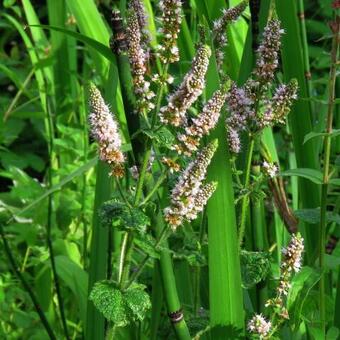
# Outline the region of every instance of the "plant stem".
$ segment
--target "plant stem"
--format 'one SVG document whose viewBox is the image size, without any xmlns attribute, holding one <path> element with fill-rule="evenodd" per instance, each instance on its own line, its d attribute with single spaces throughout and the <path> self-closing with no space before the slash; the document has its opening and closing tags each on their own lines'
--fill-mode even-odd
<svg viewBox="0 0 340 340">
<path fill-rule="evenodd" d="M 60 288 L 59 279 L 56 266 L 53 245 L 51 236 L 52 224 L 52 215 L 53 211 L 52 206 L 53 195 L 51 194 L 48 198 L 47 224 L 46 227 L 46 241 L 49 253 L 50 260 L 53 277 L 57 298 L 60 316 L 61 321 L 64 333 L 66 340 L 70 339 L 68 332 L 68 330 L 64 308 L 64 303 Z M 48 120 L 49 134 L 50 139 L 49 142 L 49 156 L 50 162 L 48 170 L 48 186 L 50 190 L 53 186 L 52 177 L 52 166 L 53 168 L 55 158 L 54 153 L 54 123 L 52 118 L 51 109 L 52 104 L 50 98 L 51 97 L 47 97 L 46 112 Z"/>
<path fill-rule="evenodd" d="M 245 195 L 242 200 L 241 210 L 241 214 L 239 230 L 239 248 L 241 248 L 242 247 L 245 229 L 245 224 L 246 220 L 247 210 L 249 203 L 249 197 L 248 193 L 245 193 Z M 244 180 L 244 190 L 248 190 L 249 186 L 250 178 L 251 165 L 254 148 L 255 140 L 253 136 L 250 136 L 250 138 L 247 155 L 246 164 L 246 170 Z"/>
<path fill-rule="evenodd" d="M 143 201 L 138 205 L 141 206 L 142 206 L 146 204 L 152 197 L 157 191 L 158 190 L 160 186 L 166 178 L 167 177 L 167 173 L 165 171 L 158 179 L 151 190 L 147 195 Z"/>
<path fill-rule="evenodd" d="M 165 300 L 167 305 L 168 315 L 171 321 L 178 340 L 186 340 L 191 339 L 189 331 L 185 322 L 177 292 L 175 277 L 173 267 L 171 256 L 167 250 L 160 250 L 160 270 L 163 284 Z M 156 230 L 155 231 L 158 238 L 161 239 L 161 236 L 166 228 L 164 225 L 162 215 L 158 213 L 155 223 Z"/>
<path fill-rule="evenodd" d="M 57 339 L 38 301 L 35 295 L 30 286 L 22 274 L 18 269 L 18 267 L 11 250 L 8 243 L 2 224 L 0 224 L 0 235 L 4 246 L 4 250 L 6 254 L 10 264 L 15 274 L 18 278 L 27 292 L 31 299 L 36 311 L 37 312 L 42 323 L 45 329 L 48 334 L 50 339 L 55 340 Z"/>
<path fill-rule="evenodd" d="M 138 277 L 141 273 L 151 256 L 148 254 L 147 254 L 142 261 L 138 268 L 131 277 L 129 281 L 125 287 L 123 288 L 125 289 L 129 288 L 129 287 Z M 166 227 L 164 227 L 155 244 L 154 247 L 157 251 L 157 249 L 162 242 L 167 238 L 169 229 L 166 225 Z"/>
<path fill-rule="evenodd" d="M 331 64 L 328 88 L 329 92 L 328 97 L 327 123 L 326 128 L 327 133 L 324 140 L 324 159 L 323 180 L 321 198 L 321 212 L 319 230 L 319 265 L 322 272 L 324 270 L 324 250 L 326 238 L 326 226 L 327 222 L 326 218 L 327 208 L 327 198 L 329 178 L 329 173 L 331 149 L 331 138 L 335 100 L 336 69 L 340 38 L 339 22 L 334 22 L 335 27 L 333 31 L 333 35 L 331 57 Z M 321 275 L 319 286 L 319 303 L 321 326 L 324 335 L 325 333 L 326 324 L 325 315 L 325 278 L 323 272 Z"/>
</svg>

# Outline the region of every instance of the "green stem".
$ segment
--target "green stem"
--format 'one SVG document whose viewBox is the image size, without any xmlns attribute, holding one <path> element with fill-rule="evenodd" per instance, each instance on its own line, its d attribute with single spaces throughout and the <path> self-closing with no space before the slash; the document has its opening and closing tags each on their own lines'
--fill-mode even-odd
<svg viewBox="0 0 340 340">
<path fill-rule="evenodd" d="M 125 289 L 129 288 L 131 285 L 138 277 L 141 273 L 151 256 L 148 253 L 144 258 L 139 266 L 132 276 L 127 284 L 124 288 Z M 169 229 L 166 225 L 166 227 L 164 227 L 156 242 L 154 246 L 154 249 L 157 250 L 157 249 L 162 242 L 168 237 L 168 233 Z"/>
<path fill-rule="evenodd" d="M 327 208 L 327 200 L 328 186 L 330 174 L 329 175 L 331 148 L 331 136 L 333 120 L 333 116 L 335 101 L 336 68 L 340 39 L 340 31 L 338 25 L 333 34 L 331 57 L 331 64 L 329 80 L 329 90 L 328 103 L 326 133 L 327 131 L 324 141 L 324 159 L 323 180 L 321 200 L 321 212 L 319 230 L 319 265 L 322 272 L 324 268 L 324 251 L 326 235 L 326 226 L 327 222 L 326 218 Z M 325 317 L 325 278 L 323 273 L 321 273 L 321 277 L 319 285 L 319 303 L 321 326 L 324 335 L 325 333 L 326 324 Z"/>
<path fill-rule="evenodd" d="M 163 285 L 165 298 L 167 306 L 168 314 L 174 328 L 178 340 L 186 340 L 191 339 L 190 334 L 182 313 L 181 308 L 180 302 L 178 297 L 176 284 L 173 266 L 171 256 L 167 250 L 162 250 L 160 253 L 160 269 Z M 162 216 L 158 213 L 156 224 L 156 235 L 160 238 L 162 233 L 164 230 Z"/>
<path fill-rule="evenodd" d="M 241 210 L 241 214 L 239 230 L 239 248 L 241 248 L 242 247 L 245 230 L 245 224 L 246 220 L 247 210 L 249 203 L 249 197 L 248 193 L 245 193 L 245 195 L 242 200 Z M 251 136 L 250 135 L 250 140 L 248 148 L 246 163 L 246 170 L 244 180 L 245 178 L 244 185 L 244 190 L 248 190 L 249 189 L 250 177 L 251 165 L 254 148 L 255 141 L 253 137 Z"/>
<path fill-rule="evenodd" d="M 152 197 L 157 191 L 166 178 L 167 177 L 167 173 L 165 172 L 160 176 L 150 192 L 149 192 L 145 198 L 139 205 L 140 206 L 142 206 L 146 204 Z"/>
</svg>

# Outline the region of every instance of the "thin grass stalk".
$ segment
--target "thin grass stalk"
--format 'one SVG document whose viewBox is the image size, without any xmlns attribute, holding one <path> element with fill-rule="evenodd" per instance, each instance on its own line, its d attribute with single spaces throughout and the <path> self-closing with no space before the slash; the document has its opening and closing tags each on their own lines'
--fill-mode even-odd
<svg viewBox="0 0 340 340">
<path fill-rule="evenodd" d="M 4 247 L 4 251 L 8 259 L 9 263 L 18 279 L 28 294 L 41 321 L 43 326 L 45 329 L 48 335 L 51 340 L 58 340 L 42 309 L 34 293 L 29 284 L 26 280 L 23 275 L 18 268 L 18 264 L 16 262 L 13 254 L 8 243 L 4 229 L 2 223 L 0 223 L 0 235 L 3 242 Z"/>
<path fill-rule="evenodd" d="M 301 40 L 302 40 L 303 47 L 302 51 L 304 60 L 304 69 L 307 87 L 308 87 L 308 91 L 311 95 L 312 91 L 311 74 L 310 68 L 309 55 L 308 47 L 307 34 L 305 20 L 304 5 L 303 0 L 298 0 L 298 8 L 299 14 L 298 14 L 300 21 Z M 312 103 L 310 100 L 310 107 L 312 113 Z"/>
<path fill-rule="evenodd" d="M 319 169 L 319 164 L 318 156 L 315 152 L 315 141 L 312 140 L 305 144 L 303 142 L 305 135 L 312 130 L 310 104 L 300 98 L 307 98 L 310 96 L 306 82 L 304 71 L 304 57 L 302 52 L 303 48 L 299 26 L 297 4 L 295 0 L 288 0 L 286 1 L 276 1 L 276 8 L 279 17 L 285 30 L 282 40 L 282 60 L 285 82 L 293 78 L 297 79 L 299 87 L 299 98 L 293 107 L 289 116 L 289 122 L 292 135 L 297 164 L 299 168 L 306 168 Z M 315 184 L 303 178 L 299 178 L 300 208 L 315 208 L 319 206 L 320 202 L 320 188 Z M 306 223 L 300 223 L 300 229 L 304 235 L 307 263 L 312 265 L 317 257 L 317 252 L 318 236 L 313 229 L 313 225 Z"/>
<path fill-rule="evenodd" d="M 328 187 L 330 174 L 329 170 L 330 166 L 331 146 L 331 135 L 333 127 L 333 120 L 335 101 L 335 90 L 338 55 L 340 40 L 340 23 L 339 20 L 333 23 L 333 34 L 331 56 L 331 64 L 328 87 L 328 108 L 327 112 L 326 135 L 324 140 L 323 171 L 323 180 L 320 205 L 321 205 L 319 233 L 319 265 L 322 272 L 324 269 L 325 261 L 324 255 L 325 251 L 324 247 L 326 243 L 326 229 L 327 221 L 326 217 L 327 209 L 327 203 Z M 325 298 L 325 276 L 323 272 L 321 275 L 319 286 L 319 303 L 321 326 L 321 330 L 325 336 L 326 321 Z"/>
<path fill-rule="evenodd" d="M 56 267 L 54 251 L 53 247 L 51 234 L 52 228 L 52 216 L 53 212 L 52 210 L 53 196 L 52 194 L 48 196 L 48 209 L 47 213 L 46 236 L 46 241 L 50 259 L 52 272 L 53 276 L 54 285 L 56 292 L 60 317 L 65 337 L 68 340 L 70 339 L 67 326 L 65 313 L 64 308 L 64 301 L 61 292 L 59 280 Z M 54 123 L 52 119 L 51 110 L 51 105 L 48 101 L 47 105 L 46 103 L 49 126 L 49 134 L 50 138 L 49 145 L 49 154 L 50 162 L 48 172 L 48 186 L 50 190 L 53 186 L 52 171 L 54 160 Z"/>
<path fill-rule="evenodd" d="M 249 199 L 249 194 L 245 191 L 245 196 L 242 198 L 239 230 L 238 239 L 239 248 L 241 249 L 243 242 L 245 230 L 247 211 L 248 213 Z M 246 166 L 244 178 L 244 189 L 247 190 L 249 189 L 250 180 L 251 168 L 252 159 L 254 150 L 255 140 L 251 135 L 250 138 L 247 153 L 246 162 Z"/>
</svg>

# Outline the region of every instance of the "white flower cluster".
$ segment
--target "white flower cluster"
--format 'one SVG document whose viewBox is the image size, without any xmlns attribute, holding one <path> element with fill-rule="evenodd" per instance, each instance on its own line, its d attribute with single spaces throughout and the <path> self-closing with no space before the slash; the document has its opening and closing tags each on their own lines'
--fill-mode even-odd
<svg viewBox="0 0 340 340">
<path fill-rule="evenodd" d="M 239 132 L 246 129 L 249 119 L 253 119 L 255 115 L 255 112 L 253 107 L 254 101 L 249 95 L 246 90 L 247 89 L 237 87 L 236 83 L 233 83 L 229 92 L 226 98 L 228 109 L 230 116 L 226 120 L 227 139 L 229 143 L 230 150 L 234 153 L 240 153 L 241 144 L 239 134 Z"/>
<path fill-rule="evenodd" d="M 142 38 L 138 20 L 138 16 L 133 8 L 128 10 L 127 24 L 127 28 L 128 52 L 129 60 L 133 77 L 135 95 L 136 93 L 139 108 L 139 112 L 144 111 L 148 112 L 154 108 L 154 104 L 150 101 L 155 95 L 150 89 L 150 82 L 146 81 L 145 77 L 146 71 L 146 67 L 147 57 L 142 47 L 141 40 Z"/>
<path fill-rule="evenodd" d="M 147 47 L 147 44 L 150 42 L 150 38 L 149 33 L 147 29 L 147 17 L 144 6 L 141 0 L 130 0 L 129 3 L 129 7 L 134 9 L 135 12 L 137 16 L 139 27 L 141 34 L 141 38 L 143 46 L 143 47 Z"/>
<path fill-rule="evenodd" d="M 99 149 L 100 159 L 110 164 L 112 170 L 111 174 L 118 177 L 122 177 L 124 174 L 124 156 L 121 150 L 121 144 L 122 144 L 117 123 L 114 119 L 113 116 L 108 107 L 105 103 L 98 89 L 94 85 L 90 85 L 89 92 L 89 103 L 91 111 L 89 118 L 92 136 L 96 139 L 99 145 Z"/>
<path fill-rule="evenodd" d="M 202 93 L 205 85 L 205 75 L 208 68 L 211 51 L 208 45 L 202 45 L 198 50 L 192 64 L 191 70 L 186 74 L 179 88 L 169 97 L 167 105 L 161 108 L 160 113 L 160 118 L 162 123 L 169 124 L 175 126 L 179 126 L 186 123 L 186 112 Z"/>
<path fill-rule="evenodd" d="M 264 173 L 270 178 L 274 178 L 278 173 L 279 170 L 277 165 L 273 163 L 270 163 L 266 161 L 264 161 L 262 165 Z"/>
<path fill-rule="evenodd" d="M 292 235 L 291 241 L 287 247 L 282 249 L 283 260 L 282 261 L 280 271 L 280 276 L 279 283 L 276 289 L 277 293 L 275 297 L 267 301 L 266 307 L 271 306 L 280 311 L 280 316 L 285 319 L 288 319 L 289 317 L 288 311 L 284 304 L 284 299 L 288 294 L 291 287 L 291 280 L 293 273 L 296 273 L 300 271 L 302 264 L 302 256 L 304 249 L 304 241 L 300 234 L 298 233 Z"/>
<path fill-rule="evenodd" d="M 223 63 L 224 57 L 224 53 L 223 48 L 227 45 L 228 41 L 226 31 L 228 25 L 237 20 L 246 8 L 248 4 L 248 0 L 244 0 L 236 6 L 231 8 L 222 10 L 222 16 L 214 22 L 213 30 L 214 38 L 214 42 L 216 49 L 216 54 L 217 64 L 220 70 Z"/>
<path fill-rule="evenodd" d="M 289 112 L 293 102 L 297 97 L 298 84 L 294 79 L 287 84 L 279 85 L 271 99 L 266 97 L 278 63 L 278 56 L 280 45 L 280 39 L 283 32 L 280 27 L 280 21 L 273 19 L 268 22 L 264 31 L 263 40 L 258 50 L 258 57 L 255 70 L 253 73 L 253 78 L 248 79 L 243 87 L 239 87 L 234 83 L 226 99 L 228 110 L 230 114 L 226 121 L 227 138 L 231 152 L 235 153 L 239 153 L 241 148 L 240 136 L 240 132 L 246 130 L 254 134 L 266 127 L 282 123 Z M 266 108 L 262 114 L 262 107 Z"/>
<path fill-rule="evenodd" d="M 171 193 L 171 206 L 166 208 L 164 211 L 165 219 L 171 226 L 174 230 L 185 220 L 192 220 L 196 218 L 198 213 L 203 210 L 204 207 L 210 197 L 216 189 L 216 183 L 201 184 L 205 178 L 208 166 L 217 148 L 217 140 L 210 143 L 199 152 L 196 159 L 190 162 L 188 166 L 180 176 L 177 183 Z"/>
<path fill-rule="evenodd" d="M 292 80 L 287 84 L 283 84 L 278 86 L 271 100 L 267 104 L 267 108 L 264 113 L 260 120 L 259 124 L 261 127 L 270 126 L 276 124 L 284 124 L 285 118 L 289 112 L 293 101 L 297 99 L 297 95 L 298 85 L 296 80 Z"/>
<path fill-rule="evenodd" d="M 281 37 L 284 32 L 281 28 L 281 24 L 279 20 L 275 19 L 271 19 L 267 24 L 264 30 L 263 37 L 262 41 L 258 49 L 258 55 L 256 65 L 255 74 L 260 82 L 264 84 L 270 83 L 274 78 L 275 71 L 278 66 L 278 61 L 279 51 L 281 44 Z"/>
<path fill-rule="evenodd" d="M 263 314 L 257 314 L 253 316 L 253 318 L 248 321 L 248 323 L 247 327 L 250 332 L 254 334 L 257 334 L 260 338 L 261 339 L 265 338 L 270 332 L 272 327 L 271 322 L 266 320 L 262 315 Z"/>
<path fill-rule="evenodd" d="M 184 129 L 184 133 L 177 134 L 178 139 L 181 143 L 174 146 L 174 149 L 180 154 L 184 154 L 189 156 L 198 149 L 199 144 L 202 137 L 209 134 L 209 133 L 216 125 L 220 116 L 220 112 L 225 102 L 227 96 L 228 90 L 227 84 L 222 84 L 220 88 L 213 95 L 204 106 L 201 113 L 196 117 L 191 119 L 191 124 Z"/>
<path fill-rule="evenodd" d="M 171 63 L 175 62 L 179 60 L 179 51 L 177 45 L 177 40 L 182 20 L 181 9 L 181 0 L 160 0 L 160 8 L 162 12 L 162 19 L 161 17 L 162 26 L 161 31 L 163 35 L 162 45 L 158 46 L 157 51 L 163 63 Z"/>
</svg>

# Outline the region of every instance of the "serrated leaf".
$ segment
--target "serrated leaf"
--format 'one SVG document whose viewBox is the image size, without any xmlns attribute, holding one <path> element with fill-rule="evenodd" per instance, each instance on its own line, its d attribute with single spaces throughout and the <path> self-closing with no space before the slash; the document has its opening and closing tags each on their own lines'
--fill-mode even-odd
<svg viewBox="0 0 340 340">
<path fill-rule="evenodd" d="M 147 310 L 151 308 L 151 304 L 150 299 L 148 294 L 144 290 L 146 286 L 138 284 L 134 284 L 124 293 L 124 297 L 126 305 L 131 311 L 133 320 L 136 321 L 138 320 L 141 321 L 144 319 Z"/>
<path fill-rule="evenodd" d="M 302 177 L 308 179 L 314 183 L 318 184 L 322 184 L 323 182 L 323 175 L 321 171 L 315 169 L 305 168 L 297 168 L 295 169 L 291 169 L 280 173 L 281 176 L 295 176 Z"/>
<path fill-rule="evenodd" d="M 242 284 L 244 288 L 251 288 L 251 287 L 265 279 L 268 274 L 270 267 L 269 254 L 262 252 L 251 252 L 242 250 L 240 255 L 241 263 Z"/>
<path fill-rule="evenodd" d="M 128 324 L 129 320 L 122 292 L 116 288 L 114 283 L 109 281 L 102 281 L 96 283 L 93 288 L 90 294 L 89 298 L 94 304 L 97 309 L 103 314 L 105 318 L 111 321 L 118 327 L 122 327 Z"/>
<path fill-rule="evenodd" d="M 144 291 L 145 286 L 138 284 L 134 284 L 125 291 L 119 290 L 114 282 L 105 280 L 96 283 L 91 292 L 89 297 L 99 311 L 103 314 L 105 318 L 113 322 L 116 327 L 122 327 L 127 325 L 133 321 L 139 321 L 143 320 L 147 311 L 151 306 L 149 295 Z"/>
<path fill-rule="evenodd" d="M 113 226 L 117 227 L 121 230 L 127 231 L 128 230 L 137 231 L 142 233 L 146 231 L 146 227 L 150 224 L 150 220 L 148 216 L 139 208 L 132 207 L 128 207 L 127 204 L 114 199 L 104 203 L 99 213 L 99 215 L 103 225 L 108 226 Z"/>
</svg>

